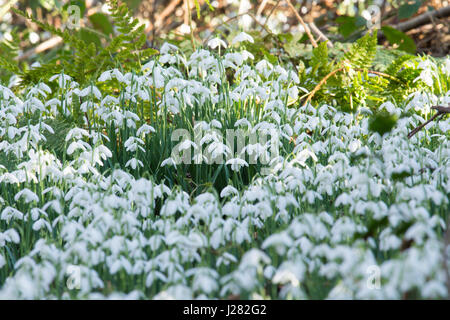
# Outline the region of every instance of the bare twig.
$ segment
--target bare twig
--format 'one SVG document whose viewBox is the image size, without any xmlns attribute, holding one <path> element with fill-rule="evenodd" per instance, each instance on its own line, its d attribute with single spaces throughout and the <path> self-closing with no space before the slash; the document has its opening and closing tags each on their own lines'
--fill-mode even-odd
<svg viewBox="0 0 450 320">
<path fill-rule="evenodd" d="M 0 20 L 2 19 L 5 14 L 9 11 L 11 7 L 15 5 L 18 0 L 12 0 L 5 3 L 3 2 L 1 7 L 0 8 Z"/>
<path fill-rule="evenodd" d="M 158 14 L 154 23 L 154 29 L 159 28 L 163 25 L 162 24 L 166 17 L 173 13 L 178 5 L 181 1 L 182 0 L 172 0 L 164 9 L 159 15 Z"/>
<path fill-rule="evenodd" d="M 282 0 L 277 0 L 276 4 L 274 6 L 267 16 L 264 21 L 264 26 L 263 24 L 264 28 L 267 23 L 269 19 L 275 10 L 278 6 L 281 1 Z"/>
<path fill-rule="evenodd" d="M 332 71 L 325 76 L 315 87 L 308 95 L 308 96 L 304 104 L 305 105 L 310 101 L 317 91 L 319 91 L 321 87 L 325 84 L 328 79 L 344 69 L 344 67 L 340 67 Z"/>
<path fill-rule="evenodd" d="M 294 13 L 297 19 L 303 27 L 313 46 L 313 47 L 317 47 L 318 46 L 309 28 L 299 14 L 295 8 L 292 4 L 290 0 L 286 0 L 286 2 L 290 8 Z"/>
<path fill-rule="evenodd" d="M 431 122 L 437 118 L 444 115 L 445 114 L 449 114 L 450 112 L 450 103 L 448 107 L 440 106 L 434 106 L 430 108 L 439 111 L 427 121 L 414 129 L 408 134 L 408 138 L 410 138 L 413 136 L 424 127 Z"/>
<path fill-rule="evenodd" d="M 196 48 L 194 38 L 193 28 L 191 10 L 190 6 L 190 2 L 189 0 L 185 0 L 186 7 L 186 11 L 188 15 L 188 20 L 190 31 L 191 44 L 194 51 L 196 50 Z"/>
<path fill-rule="evenodd" d="M 55 36 L 43 42 L 34 48 L 27 51 L 23 54 L 16 58 L 20 61 L 25 60 L 35 54 L 41 53 L 45 51 L 55 47 L 61 43 L 63 39 L 58 36 Z"/>
<path fill-rule="evenodd" d="M 360 68 L 353 69 L 360 72 L 367 71 L 367 73 L 376 75 L 401 83 L 403 82 L 399 79 L 395 77 L 385 73 L 377 71 L 371 70 L 367 70 Z"/>
<path fill-rule="evenodd" d="M 257 10 L 256 15 L 257 16 L 261 16 L 261 14 L 263 11 L 267 3 L 267 0 L 263 0 Z"/>
<path fill-rule="evenodd" d="M 309 25 L 310 26 L 312 31 L 319 37 L 318 40 L 322 39 L 323 41 L 327 41 L 327 45 L 329 48 L 334 47 L 333 43 L 326 37 L 314 23 L 315 22 L 310 22 Z"/>
</svg>

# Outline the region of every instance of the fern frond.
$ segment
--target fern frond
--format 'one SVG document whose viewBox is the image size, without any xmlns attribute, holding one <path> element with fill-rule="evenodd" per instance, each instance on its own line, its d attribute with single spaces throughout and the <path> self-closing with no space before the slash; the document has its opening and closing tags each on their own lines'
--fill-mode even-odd
<svg viewBox="0 0 450 320">
<path fill-rule="evenodd" d="M 17 73 L 21 78 L 20 86 L 25 87 L 29 84 L 34 84 L 46 79 L 51 75 L 60 73 L 62 71 L 62 67 L 60 64 L 56 64 L 53 60 L 49 62 L 44 64 L 38 67 L 34 67 L 28 70 L 21 71 Z"/>
<path fill-rule="evenodd" d="M 395 59 L 387 68 L 385 72 L 393 76 L 397 76 L 396 75 L 400 70 L 403 66 L 405 62 L 409 61 L 415 58 L 415 56 L 407 54 L 405 54 Z"/>
<path fill-rule="evenodd" d="M 327 48 L 326 42 L 321 42 L 317 47 L 313 49 L 311 61 L 311 65 L 313 69 L 313 74 L 315 74 L 317 70 L 318 71 L 318 75 L 322 77 L 329 73 L 331 70 L 331 65 L 329 61 L 328 46 Z"/>
<path fill-rule="evenodd" d="M 351 64 L 355 68 L 369 69 L 373 62 L 376 53 L 377 47 L 377 35 L 376 30 L 373 35 L 367 34 L 361 38 L 357 40 L 357 42 L 351 46 L 348 52 L 345 53 L 343 59 Z"/>
<path fill-rule="evenodd" d="M 12 74 L 20 74 L 20 69 L 16 60 L 18 55 L 20 39 L 16 32 L 12 31 L 10 34 L 13 39 L 9 40 L 5 38 L 0 43 L 0 67 L 4 70 Z M 2 76 L 5 75 L 2 71 Z"/>
<path fill-rule="evenodd" d="M 81 85 L 88 83 L 96 79 L 99 74 L 106 70 L 120 66 L 123 70 L 127 72 L 140 69 L 142 59 L 147 59 L 158 51 L 150 48 L 145 48 L 146 36 L 144 29 L 144 25 L 140 25 L 139 20 L 133 17 L 124 3 L 120 4 L 118 0 L 108 0 L 109 5 L 113 22 L 117 29 L 118 33 L 104 46 L 97 48 L 93 42 L 86 41 L 81 38 L 79 33 L 68 30 L 60 30 L 49 24 L 38 20 L 26 13 L 17 9 L 12 9 L 18 14 L 32 21 L 44 30 L 61 37 L 66 45 L 70 46 L 71 56 L 59 56 L 59 58 L 45 64 L 46 72 L 43 67 L 25 71 L 21 73 L 23 81 L 24 85 L 44 80 L 51 76 L 56 72 L 60 72 L 63 70 Z M 0 58 L 0 65 L 5 65 L 5 68 L 12 69 L 14 66 L 7 64 L 5 60 Z M 13 72 L 20 73 L 16 67 Z"/>
</svg>

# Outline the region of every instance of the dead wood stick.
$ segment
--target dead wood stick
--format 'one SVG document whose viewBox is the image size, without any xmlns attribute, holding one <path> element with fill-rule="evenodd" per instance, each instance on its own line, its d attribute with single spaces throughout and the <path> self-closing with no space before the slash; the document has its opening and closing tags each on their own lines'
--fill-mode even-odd
<svg viewBox="0 0 450 320">
<path fill-rule="evenodd" d="M 172 0 L 159 15 L 158 14 L 154 23 L 154 27 L 155 29 L 160 27 L 167 16 L 169 16 L 176 8 L 181 1 L 182 0 Z"/>
<path fill-rule="evenodd" d="M 445 114 L 449 114 L 450 112 L 450 105 L 449 103 L 449 107 L 439 106 L 434 106 L 430 108 L 439 111 L 434 115 L 427 121 L 414 129 L 408 134 L 408 138 L 410 139 L 413 136 L 424 127 L 431 122 L 437 118 L 444 115 Z"/>
<path fill-rule="evenodd" d="M 444 18 L 450 16 L 450 6 L 447 6 L 440 9 L 429 12 L 429 11 L 422 14 L 409 20 L 393 25 L 389 25 L 393 28 L 403 32 L 406 32 L 417 27 L 430 23 L 435 19 Z M 385 38 L 383 33 L 380 29 L 377 35 L 378 39 Z"/>
<path fill-rule="evenodd" d="M 393 26 L 396 29 L 404 32 L 412 29 L 419 26 L 432 22 L 433 17 L 434 18 L 441 18 L 445 17 L 450 16 L 450 6 L 447 6 L 440 9 L 432 11 L 433 12 L 426 12 L 416 17 L 404 22 L 398 24 Z"/>
<path fill-rule="evenodd" d="M 313 47 L 317 47 L 318 46 L 309 28 L 299 14 L 295 8 L 292 4 L 290 0 L 286 0 L 286 2 L 295 15 L 297 19 L 303 27 L 313 46 Z"/>
<path fill-rule="evenodd" d="M 319 40 L 322 39 L 325 41 L 327 41 L 327 45 L 329 48 L 334 47 L 333 43 L 326 37 L 314 23 L 315 22 L 310 22 L 309 25 L 311 29 L 319 38 Z"/>
</svg>

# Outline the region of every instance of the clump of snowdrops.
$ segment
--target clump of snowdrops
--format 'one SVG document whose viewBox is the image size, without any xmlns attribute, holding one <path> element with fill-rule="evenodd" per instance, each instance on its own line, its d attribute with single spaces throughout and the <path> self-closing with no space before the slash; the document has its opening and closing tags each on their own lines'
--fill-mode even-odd
<svg viewBox="0 0 450 320">
<path fill-rule="evenodd" d="M 173 45 L 164 45 L 159 56 L 134 73 L 123 74 L 118 68 L 103 73 L 96 82 L 83 89 L 66 74 L 54 75 L 49 83 L 41 83 L 16 94 L 5 85 L 0 88 L 0 298 L 12 299 L 127 298 L 177 299 L 238 297 L 242 299 L 373 298 L 447 298 L 445 259 L 450 253 L 444 240 L 449 213 L 450 169 L 449 118 L 431 124 L 408 140 L 407 133 L 432 115 L 431 105 L 450 103 L 450 93 L 433 92 L 434 80 L 450 77 L 450 59 L 439 65 L 423 56 L 415 68 L 421 68 L 422 89 L 410 94 L 401 106 L 385 101 L 377 109 L 399 118 L 396 127 L 382 136 L 369 130 L 368 108 L 349 114 L 327 104 L 302 106 L 298 98 L 306 92 L 293 69 L 256 60 L 245 50 L 230 50 L 220 38 L 209 42 L 211 49 L 199 49 L 187 58 Z M 247 133 L 274 129 L 279 136 L 277 156 L 271 158 L 266 171 L 260 163 L 250 163 L 249 156 L 264 157 L 270 151 L 271 143 L 248 142 L 239 155 L 220 139 L 227 129 L 239 129 Z M 192 134 L 192 139 L 183 139 L 183 151 L 190 150 L 194 159 L 200 149 L 226 159 L 221 163 L 177 163 L 171 152 L 180 141 L 171 141 L 175 129 L 183 129 Z M 253 38 L 241 33 L 233 42 L 244 45 Z M 195 142 L 195 130 L 200 126 L 204 132 L 203 139 Z M 64 130 L 56 129 L 56 123 L 70 123 Z"/>
</svg>

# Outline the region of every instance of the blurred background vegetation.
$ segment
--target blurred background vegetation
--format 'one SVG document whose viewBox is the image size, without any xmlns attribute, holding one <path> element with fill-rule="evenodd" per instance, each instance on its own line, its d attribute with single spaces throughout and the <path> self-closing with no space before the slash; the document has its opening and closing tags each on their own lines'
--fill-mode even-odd
<svg viewBox="0 0 450 320">
<path fill-rule="evenodd" d="M 137 18 L 145 25 L 146 47 L 158 49 L 166 40 L 175 43 L 187 52 L 199 46 L 204 46 L 213 35 L 219 35 L 228 40 L 242 30 L 248 32 L 256 39 L 252 53 L 259 53 L 270 61 L 284 55 L 289 58 L 310 53 L 306 50 L 310 43 L 296 13 L 302 18 L 317 40 L 329 39 L 329 45 L 333 44 L 337 53 L 342 50 L 341 43 L 353 42 L 372 29 L 382 29 L 378 34 L 379 44 L 388 47 L 414 54 L 429 54 L 440 58 L 450 53 L 450 2 L 445 0 L 346 0 L 340 1 L 324 0 L 129 0 L 123 0 Z M 104 1 L 90 0 L 0 0 L 0 55 L 6 58 L 11 55 L 24 66 L 31 65 L 36 61 L 43 62 L 50 60 L 64 49 L 64 44 L 61 38 L 41 29 L 37 24 L 16 14 L 10 7 L 17 8 L 54 27 L 64 29 L 68 24 L 70 17 L 70 5 L 76 5 L 80 10 L 79 25 L 76 30 L 84 41 L 100 46 L 117 32 L 108 15 L 108 8 Z M 296 12 L 289 5 L 290 1 Z"/>
</svg>

